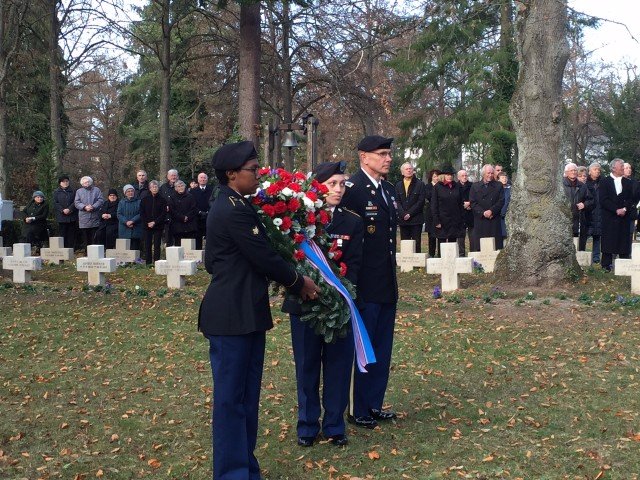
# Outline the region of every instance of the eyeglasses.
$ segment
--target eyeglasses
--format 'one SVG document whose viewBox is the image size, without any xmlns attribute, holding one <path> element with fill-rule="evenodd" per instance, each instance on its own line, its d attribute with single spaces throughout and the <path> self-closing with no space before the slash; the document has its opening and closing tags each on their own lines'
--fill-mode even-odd
<svg viewBox="0 0 640 480">
<path fill-rule="evenodd" d="M 384 152 L 368 152 L 379 156 L 382 158 L 387 158 L 385 157 L 391 158 L 392 156 L 391 151 L 386 151 Z"/>
<path fill-rule="evenodd" d="M 256 167 L 246 168 L 241 168 L 238 170 L 243 170 L 252 172 L 256 177 L 257 175 L 257 173 L 260 167 L 258 166 L 254 166 Z"/>
</svg>

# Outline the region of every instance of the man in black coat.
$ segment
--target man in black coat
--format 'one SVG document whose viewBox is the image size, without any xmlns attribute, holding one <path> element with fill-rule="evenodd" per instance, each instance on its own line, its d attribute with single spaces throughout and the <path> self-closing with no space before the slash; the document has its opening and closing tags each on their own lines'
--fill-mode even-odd
<svg viewBox="0 0 640 480">
<path fill-rule="evenodd" d="M 149 189 L 149 182 L 147 176 L 146 170 L 139 170 L 136 175 L 136 181 L 132 183 L 135 193 L 135 198 L 142 200 L 144 198 L 150 194 Z"/>
<path fill-rule="evenodd" d="M 595 203 L 590 191 L 585 184 L 581 182 L 577 179 L 578 169 L 576 163 L 568 163 L 564 168 L 563 189 L 571 207 L 572 219 L 572 235 L 579 238 L 579 250 L 584 252 L 588 235 L 586 217 L 586 213 L 594 209 Z"/>
<path fill-rule="evenodd" d="M 473 212 L 471 208 L 471 204 L 469 198 L 470 190 L 473 182 L 469 181 L 467 171 L 463 169 L 457 172 L 457 179 L 461 189 L 463 204 L 463 212 L 464 230 L 462 236 L 458 239 L 459 253 L 461 257 L 466 255 L 466 238 L 467 236 L 470 244 L 473 233 Z"/>
<path fill-rule="evenodd" d="M 268 283 L 270 279 L 279 283 L 306 299 L 317 298 L 319 289 L 310 278 L 302 276 L 272 249 L 263 225 L 255 210 L 244 197 L 255 192 L 258 185 L 258 156 L 252 142 L 246 141 L 222 146 L 214 155 L 212 163 L 221 184 L 219 196 L 214 203 L 207 221 L 206 269 L 213 277 L 200 306 L 198 328 L 209 339 L 209 351 L 214 383 L 213 398 L 213 414 L 214 478 L 261 479 L 260 468 L 254 453 L 257 439 L 259 398 L 265 351 L 265 332 L 273 327 L 269 301 Z"/>
<path fill-rule="evenodd" d="M 471 251 L 480 251 L 480 238 L 494 237 L 496 249 L 503 249 L 503 241 L 501 229 L 501 211 L 504 204 L 504 189 L 501 183 L 494 180 L 494 170 L 491 164 L 483 165 L 482 172 L 482 180 L 474 183 L 470 189 L 469 198 L 474 217 L 474 224 L 472 240 Z"/>
<path fill-rule="evenodd" d="M 68 175 L 61 175 L 58 179 L 59 187 L 53 192 L 54 207 L 56 219 L 58 224 L 60 236 L 63 237 L 64 248 L 75 248 L 76 243 L 76 239 L 78 235 L 78 213 L 74 203 L 75 195 L 75 189 L 71 188 Z"/>
<path fill-rule="evenodd" d="M 400 168 L 403 178 L 395 185 L 398 209 L 397 214 L 401 240 L 415 240 L 416 253 L 421 253 L 421 237 L 424 221 L 425 191 L 425 187 L 421 180 L 416 178 L 413 165 L 407 161 Z"/>
<path fill-rule="evenodd" d="M 633 182 L 623 176 L 624 170 L 624 161 L 618 158 L 611 161 L 611 175 L 600 180 L 600 199 L 602 226 L 601 246 L 602 252 L 601 264 L 603 269 L 611 271 L 613 267 L 613 256 L 617 254 L 621 258 L 630 258 L 631 250 L 631 236 L 630 231 L 638 201 L 637 194 L 634 190 Z"/>
<path fill-rule="evenodd" d="M 347 188 L 341 205 L 355 212 L 363 218 L 365 227 L 362 265 L 358 276 L 357 289 L 358 308 L 374 349 L 376 363 L 368 366 L 368 373 L 362 373 L 354 366 L 354 374 L 349 410 L 349 421 L 361 427 L 374 428 L 379 420 L 391 420 L 397 416 L 394 412 L 381 410 L 389 376 L 398 293 L 396 273 L 396 257 L 397 205 L 395 187 L 381 178 L 388 175 L 391 164 L 391 144 L 393 139 L 375 135 L 366 137 L 357 145 L 361 169 L 346 182 Z"/>
<path fill-rule="evenodd" d="M 206 221 L 210 206 L 209 202 L 212 194 L 212 187 L 208 183 L 208 177 L 206 173 L 200 172 L 198 175 L 197 180 L 198 186 L 189 190 L 189 191 L 195 199 L 198 212 L 198 228 L 196 236 L 196 249 L 201 251 L 203 243 L 203 239 L 206 235 Z"/>
</svg>

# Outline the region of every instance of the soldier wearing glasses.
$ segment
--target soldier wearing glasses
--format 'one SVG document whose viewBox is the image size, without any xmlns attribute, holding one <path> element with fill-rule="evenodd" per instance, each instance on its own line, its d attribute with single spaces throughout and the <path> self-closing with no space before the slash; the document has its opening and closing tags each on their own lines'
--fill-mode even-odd
<svg viewBox="0 0 640 480">
<path fill-rule="evenodd" d="M 395 257 L 397 222 L 395 190 L 394 186 L 382 178 L 388 175 L 392 161 L 391 146 L 393 139 L 376 135 L 364 137 L 357 146 L 361 169 L 352 176 L 346 184 L 347 188 L 341 205 L 357 213 L 363 218 L 365 229 L 363 247 L 363 258 L 357 281 L 357 298 L 358 306 L 372 344 L 376 358 L 376 363 L 368 366 L 368 373 L 361 373 L 354 367 L 352 390 L 350 394 L 349 421 L 358 426 L 372 429 L 377 426 L 377 422 L 394 419 L 397 415 L 392 411 L 384 411 L 382 407 L 389 376 L 398 292 Z"/>
<path fill-rule="evenodd" d="M 273 250 L 259 217 L 244 196 L 254 193 L 258 185 L 257 171 L 259 167 L 253 143 L 246 141 L 222 146 L 214 155 L 212 163 L 221 186 L 219 196 L 213 204 L 207 222 L 207 242 L 205 252 L 205 267 L 213 277 L 200 306 L 198 327 L 209 340 L 209 351 L 214 383 L 213 406 L 214 479 L 240 478 L 247 479 L 261 479 L 260 470 L 254 452 L 257 439 L 259 398 L 264 359 L 266 331 L 273 327 L 269 303 L 268 284 L 269 279 L 280 283 L 306 299 L 317 298 L 319 289 L 310 278 L 302 276 Z"/>
</svg>

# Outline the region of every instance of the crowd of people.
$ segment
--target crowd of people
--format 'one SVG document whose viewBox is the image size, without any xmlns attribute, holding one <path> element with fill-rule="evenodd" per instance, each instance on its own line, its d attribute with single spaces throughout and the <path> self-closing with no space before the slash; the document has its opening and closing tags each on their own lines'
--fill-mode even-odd
<svg viewBox="0 0 640 480">
<path fill-rule="evenodd" d="M 401 240 L 415 240 L 416 252 L 421 252 L 422 231 L 427 231 L 428 241 L 428 253 L 430 257 L 440 256 L 440 243 L 457 242 L 460 255 L 466 256 L 467 241 L 471 251 L 480 251 L 480 237 L 494 237 L 497 250 L 502 248 L 504 239 L 507 235 L 505 218 L 511 195 L 511 184 L 501 166 L 484 165 L 481 170 L 481 179 L 477 182 L 471 182 L 467 171 L 463 169 L 456 172 L 451 165 L 429 171 L 427 175 L 428 183 L 424 183 L 416 177 L 413 167 L 410 163 L 405 163 L 399 168 L 403 177 L 395 186 L 395 191 L 398 198 L 398 222 Z"/>
<path fill-rule="evenodd" d="M 449 165 L 429 171 L 426 184 L 417 179 L 412 164 L 406 163 L 399 168 L 403 177 L 395 186 L 398 201 L 398 223 L 402 240 L 415 240 L 416 251 L 421 252 L 421 235 L 423 230 L 427 232 L 429 257 L 439 256 L 439 245 L 444 242 L 458 242 L 460 255 L 465 257 L 467 241 L 471 251 L 480 251 L 480 238 L 494 238 L 496 249 L 502 249 L 507 236 L 506 217 L 511 198 L 512 186 L 507 174 L 500 165 L 484 165 L 481 170 L 481 179 L 472 183 L 466 170 L 459 170 L 454 181 L 454 169 Z M 608 271 L 612 270 L 614 257 L 629 258 L 633 236 L 640 233 L 640 222 L 636 225 L 640 195 L 640 182 L 633 178 L 631 165 L 620 159 L 615 159 L 610 163 L 611 175 L 601 180 L 601 165 L 596 161 L 587 167 L 569 163 L 565 166 L 562 186 L 571 210 L 571 227 L 573 236 L 579 239 L 578 250 L 585 252 L 589 236 L 592 240 L 592 261 Z"/>
<path fill-rule="evenodd" d="M 87 245 L 99 244 L 109 248 L 115 248 L 116 239 L 129 239 L 132 250 L 141 250 L 143 258 L 148 265 L 159 259 L 161 244 L 164 239 L 166 246 L 180 245 L 182 238 L 195 239 L 197 249 L 202 249 L 207 217 L 213 195 L 213 188 L 206 173 L 200 172 L 188 190 L 185 182 L 179 179 L 177 170 L 172 169 L 167 172 L 165 183 L 154 180 L 148 181 L 146 171 L 138 170 L 135 182 L 123 186 L 121 192 L 113 187 L 107 190 L 106 197 L 90 176 L 84 176 L 79 180 L 80 187 L 76 189 L 70 186 L 69 175 L 61 175 L 58 179 L 58 187 L 53 193 L 52 203 L 59 234 L 63 239 L 65 247 L 86 252 Z M 33 193 L 32 199 L 24 210 L 24 235 L 27 242 L 31 243 L 37 253 L 48 240 L 47 218 L 49 214 L 49 205 L 43 192 L 38 190 Z"/>
</svg>

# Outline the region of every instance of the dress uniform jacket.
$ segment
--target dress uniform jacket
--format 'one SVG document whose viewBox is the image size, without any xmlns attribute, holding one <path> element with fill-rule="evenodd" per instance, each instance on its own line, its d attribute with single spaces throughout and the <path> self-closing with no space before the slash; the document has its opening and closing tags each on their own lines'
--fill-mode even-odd
<svg viewBox="0 0 640 480">
<path fill-rule="evenodd" d="M 343 262 L 347 267 L 347 272 L 345 277 L 357 286 L 358 275 L 362 260 L 362 252 L 364 229 L 362 220 L 357 214 L 342 207 L 336 207 L 333 213 L 331 222 L 326 228 L 327 233 L 332 240 L 336 241 L 338 246 L 342 252 L 342 256 L 338 263 Z M 301 315 L 304 313 L 300 307 L 300 303 L 288 296 L 287 296 L 282 306 L 283 312 L 295 315 Z"/>
<path fill-rule="evenodd" d="M 211 208 L 207 221 L 207 242 L 205 252 L 205 268 L 213 276 L 200 307 L 198 327 L 205 335 L 239 335 L 268 330 L 273 326 L 269 303 L 268 282 L 271 279 L 287 287 L 294 293 L 300 293 L 304 284 L 303 277 L 296 272 L 294 268 L 277 254 L 270 245 L 265 229 L 253 207 L 239 194 L 227 186 L 221 186 L 219 195 Z"/>
<path fill-rule="evenodd" d="M 373 183 L 361 169 L 349 179 L 341 206 L 353 211 L 362 217 L 365 229 L 363 247 L 363 258 L 357 281 L 358 302 L 385 303 L 397 303 L 398 295 L 396 272 L 396 234 L 397 228 L 396 195 L 394 186 L 386 181 L 380 181 L 387 202 L 377 194 Z"/>
</svg>

